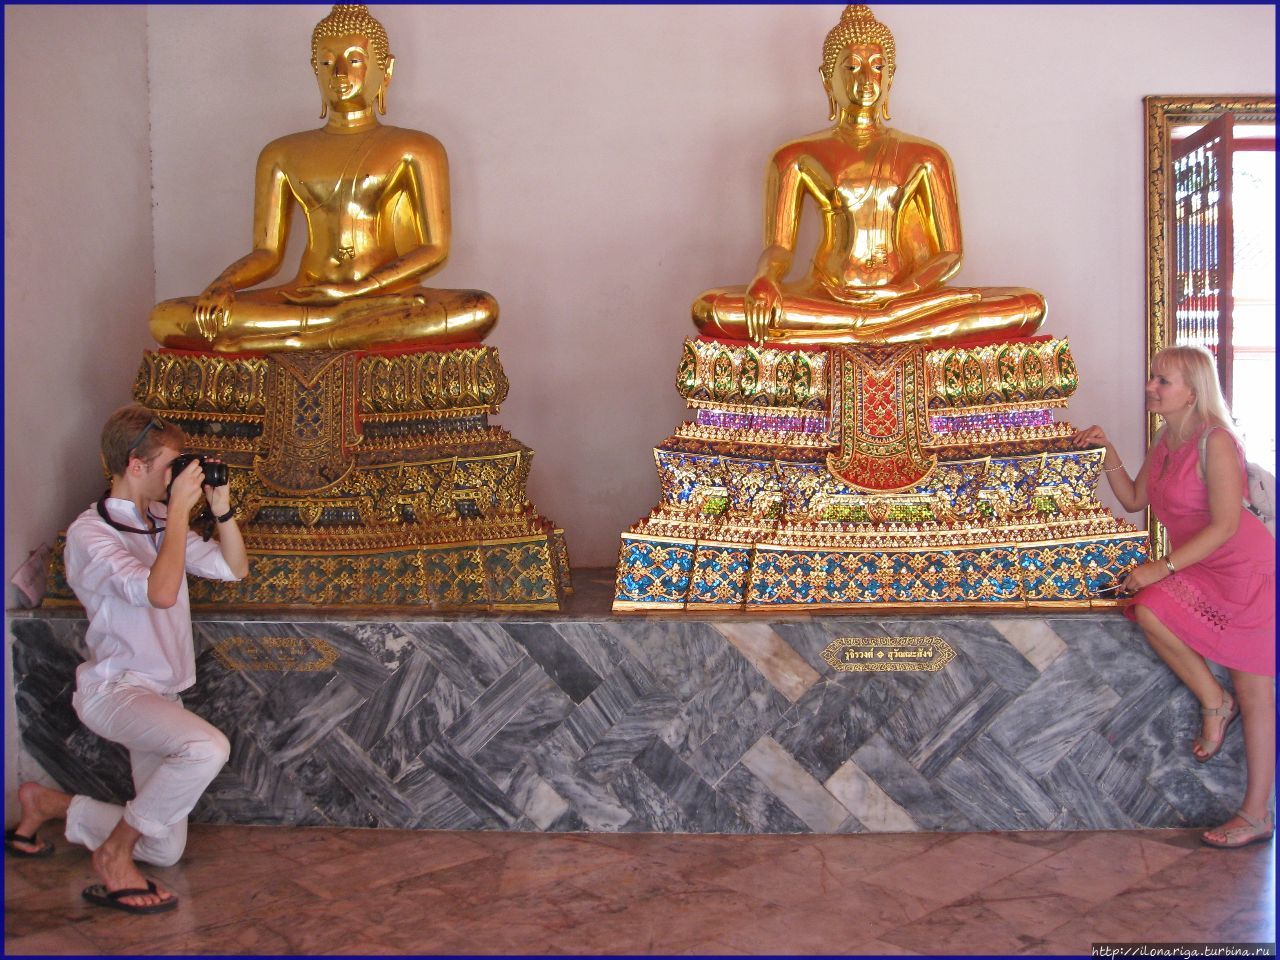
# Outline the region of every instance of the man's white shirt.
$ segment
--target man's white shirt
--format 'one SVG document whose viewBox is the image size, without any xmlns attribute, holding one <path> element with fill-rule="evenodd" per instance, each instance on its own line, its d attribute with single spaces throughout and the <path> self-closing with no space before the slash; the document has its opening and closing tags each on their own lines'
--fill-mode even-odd
<svg viewBox="0 0 1280 960">
<path fill-rule="evenodd" d="M 67 580 L 89 616 L 86 637 L 89 657 L 77 670 L 77 687 L 81 692 L 130 674 L 129 679 L 162 694 L 177 693 L 195 684 L 195 662 L 186 577 L 182 579 L 176 603 L 165 610 L 151 605 L 148 598 L 148 579 L 165 534 L 133 533 L 115 529 L 99 515 L 96 504 L 84 511 L 68 528 L 64 554 Z M 219 544 L 187 531 L 185 572 L 211 579 L 233 581 L 238 579 L 222 556 Z M 149 525 L 131 500 L 107 498 L 104 507 L 114 522 L 143 531 Z M 157 504 L 155 518 L 163 526 L 165 506 Z"/>
</svg>

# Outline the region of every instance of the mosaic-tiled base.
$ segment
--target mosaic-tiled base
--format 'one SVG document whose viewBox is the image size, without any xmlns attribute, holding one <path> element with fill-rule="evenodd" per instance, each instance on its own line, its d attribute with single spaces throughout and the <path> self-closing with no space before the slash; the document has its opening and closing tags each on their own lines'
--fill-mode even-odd
<svg viewBox="0 0 1280 960">
<path fill-rule="evenodd" d="M 933 606 L 1029 608 L 1066 606 L 1070 600 L 1083 607 L 1112 608 L 1117 601 L 1099 598 L 1099 592 L 1122 581 L 1127 570 L 1145 559 L 1145 536 L 1114 537 L 1088 542 L 964 549 L 866 550 L 832 548 L 790 548 L 766 544 L 744 545 L 656 538 L 624 534 L 614 610 L 742 609 L 799 607 L 816 608 L 926 604 Z"/>
<path fill-rule="evenodd" d="M 185 696 L 188 706 L 229 734 L 233 755 L 192 815 L 205 822 L 546 831 L 761 833 L 1115 829 L 1206 826 L 1226 820 L 1241 799 L 1246 775 L 1240 725 L 1234 725 L 1218 758 L 1201 766 L 1189 751 L 1199 720 L 1194 700 L 1149 650 L 1135 626 L 1113 612 L 957 616 L 683 619 L 608 617 L 374 620 L 205 618 L 196 620 L 199 683 Z M 10 619 L 18 717 L 24 749 L 66 789 L 121 800 L 131 791 L 124 752 L 83 729 L 69 704 L 86 621 L 47 613 Z M 897 638 L 897 649 L 951 649 L 937 670 L 840 673 L 824 655 L 851 637 L 850 649 L 871 651 L 879 638 Z"/>
<path fill-rule="evenodd" d="M 654 510 L 622 535 L 614 610 L 878 607 L 1002 607 L 1033 609 L 1115 605 L 1108 592 L 1146 555 L 1146 533 L 1115 517 L 1096 499 L 1104 450 L 1074 448 L 1072 427 L 1052 417 L 1078 385 L 1068 342 L 1042 337 L 967 347 L 766 347 L 702 337 L 686 339 L 676 385 L 695 415 L 654 450 L 663 497 Z"/>
</svg>

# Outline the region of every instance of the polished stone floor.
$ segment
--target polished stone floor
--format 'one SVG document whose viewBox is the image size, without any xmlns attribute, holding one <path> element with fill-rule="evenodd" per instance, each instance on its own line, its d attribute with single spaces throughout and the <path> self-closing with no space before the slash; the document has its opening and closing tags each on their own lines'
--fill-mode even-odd
<svg viewBox="0 0 1280 960">
<path fill-rule="evenodd" d="M 87 852 L 58 839 L 56 856 L 42 860 L 5 860 L 5 954 L 1033 954 L 1088 954 L 1093 942 L 1275 942 L 1275 868 L 1273 843 L 1228 852 L 1208 849 L 1191 830 L 759 836 L 458 832 L 193 825 L 187 855 L 177 867 L 148 870 L 182 898 L 174 913 L 137 917 L 89 906 L 79 891 L 94 881 Z"/>
</svg>

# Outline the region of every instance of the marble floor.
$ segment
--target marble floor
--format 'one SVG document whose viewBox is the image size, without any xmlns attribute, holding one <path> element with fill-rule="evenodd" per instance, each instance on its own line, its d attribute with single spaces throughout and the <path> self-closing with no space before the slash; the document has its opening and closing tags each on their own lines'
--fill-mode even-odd
<svg viewBox="0 0 1280 960">
<path fill-rule="evenodd" d="M 363 954 L 1089 954 L 1092 942 L 1275 942 L 1274 844 L 1222 852 L 1203 847 L 1191 830 L 772 836 L 459 832 L 193 825 L 187 855 L 179 866 L 148 871 L 182 898 L 176 912 L 134 917 L 83 903 L 79 890 L 94 881 L 87 852 L 58 839 L 56 856 L 41 860 L 5 859 L 5 954 Z"/>
</svg>

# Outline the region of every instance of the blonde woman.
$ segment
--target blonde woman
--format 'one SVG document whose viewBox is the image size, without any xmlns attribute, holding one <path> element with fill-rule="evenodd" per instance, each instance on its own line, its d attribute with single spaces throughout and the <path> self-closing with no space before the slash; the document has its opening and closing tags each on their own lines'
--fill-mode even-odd
<svg viewBox="0 0 1280 960">
<path fill-rule="evenodd" d="M 1197 762 L 1207 762 L 1220 751 L 1228 729 L 1238 716 L 1243 722 L 1247 779 L 1245 794 L 1236 816 L 1200 836 L 1204 843 L 1219 847 L 1237 847 L 1271 839 L 1274 829 L 1271 800 L 1275 774 L 1275 540 L 1257 518 L 1242 505 L 1246 486 L 1244 454 L 1219 387 L 1213 356 L 1202 347 L 1176 346 L 1161 351 L 1152 359 L 1151 376 L 1146 385 L 1146 408 L 1162 417 L 1164 423 L 1135 479 L 1130 477 L 1112 443 L 1098 425 L 1079 431 L 1074 439 L 1082 447 L 1105 446 L 1104 473 L 1115 496 L 1128 512 L 1150 507 L 1169 533 L 1171 551 L 1131 570 L 1121 588 L 1135 596 L 1124 613 L 1140 625 L 1151 647 L 1199 700 L 1203 723 L 1191 750 Z M 1229 669 L 1234 695 L 1221 687 L 1205 660 L 1209 659 Z"/>
</svg>

